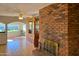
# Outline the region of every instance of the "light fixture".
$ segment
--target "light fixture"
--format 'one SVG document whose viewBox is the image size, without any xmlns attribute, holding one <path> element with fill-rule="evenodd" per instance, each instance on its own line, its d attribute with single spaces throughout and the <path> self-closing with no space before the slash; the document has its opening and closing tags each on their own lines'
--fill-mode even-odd
<svg viewBox="0 0 79 59">
<path fill-rule="evenodd" d="M 23 14 L 19 14 L 19 19 L 22 20 L 23 20 Z"/>
</svg>

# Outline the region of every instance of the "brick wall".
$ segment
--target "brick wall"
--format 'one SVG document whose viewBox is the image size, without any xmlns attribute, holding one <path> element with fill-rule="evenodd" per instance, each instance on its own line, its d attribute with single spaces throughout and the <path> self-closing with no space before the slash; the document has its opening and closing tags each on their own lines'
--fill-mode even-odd
<svg viewBox="0 0 79 59">
<path fill-rule="evenodd" d="M 68 40 L 69 44 L 68 47 L 69 45 L 69 55 L 79 55 L 79 4 L 69 4 L 68 7 L 68 12 L 69 10 L 68 17 L 68 31 L 69 35 L 68 33 L 69 39 L 68 38 L 69 42 Z"/>
<path fill-rule="evenodd" d="M 39 31 L 40 37 L 40 42 L 42 42 L 47 39 L 49 39 L 55 41 L 59 44 L 59 53 L 58 51 L 59 55 L 68 55 L 68 34 L 67 36 L 68 32 L 68 4 L 52 4 L 48 6 L 41 9 L 40 10 L 39 15 L 40 13 L 40 33 Z"/>
</svg>

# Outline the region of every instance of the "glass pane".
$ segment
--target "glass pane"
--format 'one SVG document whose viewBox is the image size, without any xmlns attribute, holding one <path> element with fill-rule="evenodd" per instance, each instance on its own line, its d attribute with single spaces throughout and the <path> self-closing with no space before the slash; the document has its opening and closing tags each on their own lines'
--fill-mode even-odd
<svg viewBox="0 0 79 59">
<path fill-rule="evenodd" d="M 29 25 L 30 28 L 28 29 L 32 30 L 32 22 L 29 22 L 30 27 Z"/>
<path fill-rule="evenodd" d="M 8 32 L 12 32 L 20 30 L 19 29 L 19 25 L 17 24 L 18 25 L 13 24 L 9 24 L 8 27 Z"/>
<path fill-rule="evenodd" d="M 36 24 L 36 29 L 39 33 L 39 21 L 37 21 Z"/>
<path fill-rule="evenodd" d="M 0 32 L 4 32 L 5 30 L 5 24 L 1 23 L 0 24 Z"/>
</svg>

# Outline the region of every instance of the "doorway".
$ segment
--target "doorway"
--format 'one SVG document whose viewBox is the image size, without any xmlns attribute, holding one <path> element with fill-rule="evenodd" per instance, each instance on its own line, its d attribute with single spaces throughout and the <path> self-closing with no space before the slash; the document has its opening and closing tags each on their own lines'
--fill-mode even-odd
<svg viewBox="0 0 79 59">
<path fill-rule="evenodd" d="M 18 37 L 22 37 L 26 38 L 26 24 L 21 22 L 11 22 L 13 23 L 9 23 L 7 26 L 7 36 L 8 40 L 11 39 Z"/>
</svg>

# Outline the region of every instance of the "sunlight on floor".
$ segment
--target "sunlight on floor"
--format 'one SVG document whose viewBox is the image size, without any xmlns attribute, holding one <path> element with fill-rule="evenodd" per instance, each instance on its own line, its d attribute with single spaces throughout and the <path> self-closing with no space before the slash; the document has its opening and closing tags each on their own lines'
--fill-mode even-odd
<svg viewBox="0 0 79 59">
<path fill-rule="evenodd" d="M 14 40 L 8 39 L 7 42 L 12 42 Z"/>
</svg>

